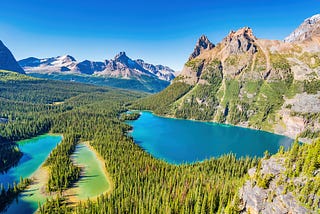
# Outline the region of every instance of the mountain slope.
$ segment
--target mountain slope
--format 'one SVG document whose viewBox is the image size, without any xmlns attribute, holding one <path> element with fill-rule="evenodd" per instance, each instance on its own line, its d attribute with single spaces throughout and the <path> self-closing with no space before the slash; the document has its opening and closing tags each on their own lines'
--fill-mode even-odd
<svg viewBox="0 0 320 214">
<path fill-rule="evenodd" d="M 8 70 L 13 71 L 24 74 L 24 71 L 17 62 L 12 54 L 9 49 L 5 46 L 1 40 L 0 41 L 0 69 L 3 70 Z"/>
<path fill-rule="evenodd" d="M 203 36 L 198 41 L 194 52 L 186 63 L 181 73 L 165 91 L 141 100 L 134 106 L 138 108 L 147 108 L 158 114 L 175 117 L 202 120 L 216 121 L 222 123 L 227 123 L 275 132 L 289 136 L 293 138 L 300 137 L 303 141 L 320 136 L 320 123 L 319 119 L 320 111 L 320 41 L 318 24 L 313 24 L 315 28 L 311 28 L 304 33 L 312 36 L 306 40 L 289 42 L 260 39 L 255 37 L 251 29 L 247 27 L 231 32 L 219 43 L 214 47 L 209 40 Z M 175 95 L 169 99 L 167 94 Z"/>
</svg>

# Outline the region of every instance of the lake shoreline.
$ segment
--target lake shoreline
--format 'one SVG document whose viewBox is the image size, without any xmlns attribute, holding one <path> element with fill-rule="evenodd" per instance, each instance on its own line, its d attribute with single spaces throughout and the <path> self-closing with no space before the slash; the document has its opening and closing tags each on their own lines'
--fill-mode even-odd
<svg viewBox="0 0 320 214">
<path fill-rule="evenodd" d="M 105 175 L 108 181 L 109 185 L 109 189 L 103 193 L 101 194 L 111 193 L 113 191 L 114 185 L 114 184 L 110 175 L 106 168 L 106 164 L 104 158 L 91 146 L 89 142 L 85 142 L 85 143 L 89 148 L 92 152 L 93 151 L 98 160 L 101 164 Z"/>
<path fill-rule="evenodd" d="M 39 193 L 43 196 L 48 197 L 49 195 L 45 188 L 49 178 L 49 170 L 46 166 L 45 168 L 42 164 L 31 176 L 32 182 L 26 190 L 27 190 L 31 189 L 35 187 L 35 188 L 39 187 Z"/>
<path fill-rule="evenodd" d="M 213 120 L 199 120 L 193 119 L 177 118 L 171 115 L 160 115 L 155 113 L 151 110 L 139 110 L 131 109 L 128 111 L 137 111 L 141 113 L 142 112 L 147 112 L 151 113 L 156 116 L 161 118 L 177 120 L 186 120 L 194 122 L 211 123 L 222 126 L 231 127 L 235 127 L 247 129 L 251 129 L 251 130 L 264 132 L 287 137 L 292 139 L 294 140 L 297 139 L 292 137 L 294 136 L 283 135 L 282 133 L 269 131 L 248 126 L 249 125 L 240 125 L 242 124 L 236 125 L 228 123 L 219 123 Z M 304 138 L 297 138 L 300 139 L 299 142 L 310 144 L 308 140 L 309 139 L 305 140 Z"/>
</svg>

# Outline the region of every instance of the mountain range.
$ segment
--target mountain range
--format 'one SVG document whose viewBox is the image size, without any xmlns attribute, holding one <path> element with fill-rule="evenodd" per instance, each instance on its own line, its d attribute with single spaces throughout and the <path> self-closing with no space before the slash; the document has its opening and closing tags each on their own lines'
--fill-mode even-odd
<svg viewBox="0 0 320 214">
<path fill-rule="evenodd" d="M 79 62 L 73 57 L 69 55 L 40 59 L 39 58 L 31 57 L 21 60 L 17 62 L 10 50 L 0 41 L 0 70 L 14 71 L 22 74 L 26 74 L 34 77 L 61 80 L 74 81 L 96 84 L 97 85 L 105 85 L 115 87 L 145 91 L 154 93 L 162 90 L 169 85 L 171 80 L 175 79 L 176 72 L 167 66 L 150 64 L 145 62 L 141 59 L 133 60 L 128 57 L 125 52 L 121 52 L 112 59 L 99 62 L 86 60 Z"/>
<path fill-rule="evenodd" d="M 112 59 L 99 62 L 86 60 L 79 62 L 73 57 L 69 55 L 40 59 L 33 57 L 28 58 L 20 60 L 19 63 L 24 69 L 28 73 L 51 73 L 55 72 L 68 73 L 82 74 L 104 76 L 108 77 L 125 78 L 131 78 L 138 77 L 142 75 L 155 77 L 162 80 L 167 81 L 171 81 L 175 76 L 175 71 L 166 66 L 160 65 L 153 65 L 145 62 L 141 59 L 133 60 L 127 56 L 125 52 L 121 52 Z"/>
<path fill-rule="evenodd" d="M 26 58 L 19 61 L 20 66 L 24 69 L 27 74 L 36 77 L 53 79 L 77 81 L 82 82 L 123 88 L 140 90 L 148 92 L 156 92 L 160 91 L 169 85 L 171 80 L 175 77 L 175 71 L 168 67 L 167 66 L 150 64 L 145 62 L 141 59 L 133 60 L 127 56 L 125 52 L 120 52 L 113 59 L 102 61 L 104 62 L 86 60 L 79 62 L 73 57 L 69 55 L 40 59 L 33 57 Z"/>
<path fill-rule="evenodd" d="M 212 121 L 260 129 L 285 135 L 294 138 L 298 137 L 302 141 L 306 142 L 320 135 L 320 121 L 317 119 L 320 113 L 320 15 L 315 15 L 305 20 L 295 31 L 282 41 L 274 40 L 260 39 L 255 36 L 251 28 L 245 27 L 235 31 L 231 31 L 220 43 L 214 44 L 204 35 L 199 38 L 193 51 L 180 74 L 174 79 L 171 85 L 162 92 L 139 101 L 136 107 L 149 109 L 158 114 L 173 117 Z"/>
</svg>

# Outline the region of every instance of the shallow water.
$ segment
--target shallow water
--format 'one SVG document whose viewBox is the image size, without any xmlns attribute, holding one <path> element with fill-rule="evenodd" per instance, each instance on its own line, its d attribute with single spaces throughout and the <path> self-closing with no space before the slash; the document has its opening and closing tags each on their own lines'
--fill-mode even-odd
<svg viewBox="0 0 320 214">
<path fill-rule="evenodd" d="M 78 144 L 75 152 L 72 156 L 73 161 L 77 164 L 84 167 L 84 173 L 80 180 L 75 184 L 78 188 L 78 192 L 75 197 L 80 200 L 83 200 L 88 198 L 95 197 L 107 191 L 110 187 L 110 185 L 104 171 L 104 166 L 99 160 L 96 155 L 87 145 L 83 144 Z"/>
</svg>

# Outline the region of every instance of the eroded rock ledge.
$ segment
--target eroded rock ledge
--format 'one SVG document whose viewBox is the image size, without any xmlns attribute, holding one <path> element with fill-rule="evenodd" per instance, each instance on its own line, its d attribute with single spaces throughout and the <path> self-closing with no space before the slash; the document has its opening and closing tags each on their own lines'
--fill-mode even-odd
<svg viewBox="0 0 320 214">
<path fill-rule="evenodd" d="M 293 182 L 297 185 L 304 185 L 305 181 L 303 177 L 296 178 L 292 181 L 289 179 L 284 179 L 283 174 L 286 169 L 285 166 L 285 159 L 281 158 L 271 157 L 270 159 L 266 159 L 262 160 L 260 170 L 257 170 L 257 168 L 253 168 L 248 171 L 250 178 L 239 191 L 242 213 L 261 213 L 265 214 L 278 213 L 297 213 L 301 214 L 308 213 L 314 213 L 303 206 L 301 204 L 292 193 L 286 190 L 285 183 L 289 182 Z"/>
</svg>

